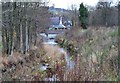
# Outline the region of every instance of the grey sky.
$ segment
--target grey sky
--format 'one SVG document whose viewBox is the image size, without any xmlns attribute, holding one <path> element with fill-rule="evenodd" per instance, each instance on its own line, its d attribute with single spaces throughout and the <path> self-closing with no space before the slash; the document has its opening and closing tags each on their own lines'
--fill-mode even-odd
<svg viewBox="0 0 120 83">
<path fill-rule="evenodd" d="M 66 9 L 71 7 L 71 4 L 75 4 L 76 6 L 80 6 L 78 5 L 82 2 L 85 4 L 93 6 L 97 6 L 96 5 L 99 0 L 50 0 L 49 6 L 50 4 L 50 6 L 54 4 L 55 4 L 55 7 L 60 8 L 65 8 Z M 119 0 L 106 0 L 109 1 L 113 1 L 111 2 L 115 3 Z M 103 1 L 104 0 L 102 0 L 102 1 Z"/>
</svg>

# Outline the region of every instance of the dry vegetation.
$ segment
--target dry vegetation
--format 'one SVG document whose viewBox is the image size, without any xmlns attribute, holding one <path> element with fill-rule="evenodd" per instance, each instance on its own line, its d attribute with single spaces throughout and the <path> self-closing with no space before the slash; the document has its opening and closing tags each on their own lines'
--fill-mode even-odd
<svg viewBox="0 0 120 83">
<path fill-rule="evenodd" d="M 65 71 L 66 66 L 66 62 L 65 57 L 67 54 L 65 51 L 61 51 L 61 48 L 58 46 L 48 45 L 44 45 L 44 49 L 46 53 L 45 56 L 42 57 L 46 60 L 47 60 L 54 72 L 53 72 L 56 76 L 57 74 L 57 76 L 59 80 L 63 80 L 63 76 Z"/>
<path fill-rule="evenodd" d="M 59 80 L 68 81 L 83 81 L 87 80 L 94 81 L 100 80 L 101 81 L 116 81 L 118 77 L 117 73 L 118 69 L 117 64 L 118 49 L 117 42 L 118 44 L 117 37 L 117 27 L 105 28 L 106 27 L 102 27 L 98 28 L 90 28 L 86 30 L 85 30 L 74 28 L 57 38 L 59 39 L 56 40 L 61 40 L 57 42 L 68 51 L 72 57 L 76 64 L 74 69 L 68 70 L 66 72 L 66 62 L 64 57 L 66 54 L 66 52 L 60 52 L 60 48 L 59 46 L 45 45 L 39 45 L 39 42 L 37 46 L 30 46 L 32 47 L 30 51 L 26 54 L 25 55 L 17 53 L 14 53 L 13 56 L 5 57 L 0 57 L 0 69 L 2 72 L 2 80 L 24 80 L 28 81 L 33 80 L 43 80 L 47 77 L 52 77 L 52 75 L 57 75 L 57 76 Z M 48 63 L 49 63 L 50 66 L 48 70 L 44 71 L 39 70 L 37 69 L 39 64 L 43 62 Z"/>
<path fill-rule="evenodd" d="M 24 55 L 19 53 L 15 53 L 11 56 L 7 57 L 0 57 L 0 69 L 2 72 L 2 80 L 8 80 L 6 81 L 17 80 L 24 80 L 28 81 L 33 80 L 37 80 L 42 81 L 46 79 L 44 78 L 50 77 L 55 74 L 59 77 L 60 80 L 63 79 L 63 76 L 65 68 L 66 62 L 65 63 L 65 58 L 64 58 L 66 54 L 66 52 L 61 52 L 59 47 L 57 46 L 53 47 L 55 46 L 49 45 L 41 45 L 40 47 L 34 46 L 32 46 L 31 50 L 26 54 Z M 44 63 L 42 62 L 48 63 L 50 66 L 48 70 L 44 71 L 39 70 L 39 64 Z"/>
<path fill-rule="evenodd" d="M 69 48 L 69 45 L 72 44 L 74 48 L 78 48 L 77 49 L 78 54 L 74 53 L 74 55 L 72 54 L 75 58 L 76 65 L 74 69 L 69 71 L 66 73 L 65 74 L 65 79 L 63 80 L 68 80 L 77 81 L 75 80 L 82 81 L 88 80 L 95 81 L 99 80 L 102 81 L 116 81 L 118 77 L 117 73 L 118 69 L 118 58 L 117 60 L 118 54 L 118 44 L 117 37 L 118 32 L 117 27 L 107 27 L 109 28 L 102 27 L 94 28 L 90 27 L 89 29 L 85 30 L 83 30 L 75 28 L 67 32 L 65 35 L 58 37 L 58 41 L 62 47 L 67 46 L 64 48 Z M 59 41 L 60 40 L 62 41 Z"/>
</svg>

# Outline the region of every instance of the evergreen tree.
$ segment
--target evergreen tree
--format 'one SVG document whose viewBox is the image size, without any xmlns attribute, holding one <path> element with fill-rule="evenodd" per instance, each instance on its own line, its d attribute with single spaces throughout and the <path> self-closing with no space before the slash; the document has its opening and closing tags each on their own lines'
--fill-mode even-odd
<svg viewBox="0 0 120 83">
<path fill-rule="evenodd" d="M 79 13 L 79 20 L 81 21 L 81 25 L 83 29 L 87 29 L 86 25 L 87 26 L 88 11 L 87 9 L 83 4 L 83 3 L 80 4 Z"/>
</svg>

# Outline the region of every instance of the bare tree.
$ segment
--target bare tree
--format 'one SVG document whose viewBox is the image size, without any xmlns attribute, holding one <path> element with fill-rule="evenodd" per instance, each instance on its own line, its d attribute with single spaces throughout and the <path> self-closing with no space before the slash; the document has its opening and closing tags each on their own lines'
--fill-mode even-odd
<svg viewBox="0 0 120 83">
<path fill-rule="evenodd" d="M 74 27 L 78 27 L 78 22 L 79 24 L 78 20 L 79 22 L 78 17 L 78 13 L 76 5 L 72 4 L 71 7 L 72 13 L 72 17 L 73 25 Z"/>
<path fill-rule="evenodd" d="M 2 23 L 3 27 L 2 25 L 2 34 L 3 50 L 3 54 L 12 55 L 13 51 L 20 51 L 20 52 L 25 54 L 30 48 L 30 45 L 34 43 L 34 44 L 36 43 L 37 35 L 38 31 L 36 30 L 41 30 L 47 27 L 49 16 L 48 11 L 48 7 L 47 7 L 44 5 L 42 5 L 46 3 L 36 2 L 2 2 L 2 11 L 3 9 L 2 16 L 3 14 L 2 21 L 3 19 Z"/>
<path fill-rule="evenodd" d="M 109 17 L 110 15 L 109 14 L 111 13 L 109 13 L 111 2 L 107 1 L 102 1 L 100 0 L 97 5 L 97 9 L 100 9 L 102 13 L 102 16 L 101 17 L 103 18 L 102 23 L 103 21 L 103 25 L 108 26 Z"/>
<path fill-rule="evenodd" d="M 91 11 L 89 11 L 89 25 L 96 26 L 107 26 L 107 27 L 111 26 L 115 26 L 116 25 L 117 27 L 118 22 L 119 21 L 115 19 L 118 19 L 118 10 L 116 6 L 111 6 L 111 2 L 107 1 L 109 2 L 105 2 L 102 1 L 98 2 L 98 3 L 96 7 L 97 8 Z"/>
</svg>

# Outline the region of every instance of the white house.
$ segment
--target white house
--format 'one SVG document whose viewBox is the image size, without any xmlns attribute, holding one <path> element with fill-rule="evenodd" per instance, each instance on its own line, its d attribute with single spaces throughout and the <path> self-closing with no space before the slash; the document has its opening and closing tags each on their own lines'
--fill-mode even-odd
<svg viewBox="0 0 120 83">
<path fill-rule="evenodd" d="M 51 20 L 51 25 L 49 29 L 52 30 L 50 29 L 55 30 L 60 30 L 67 29 L 62 23 L 62 17 L 52 17 Z"/>
</svg>

